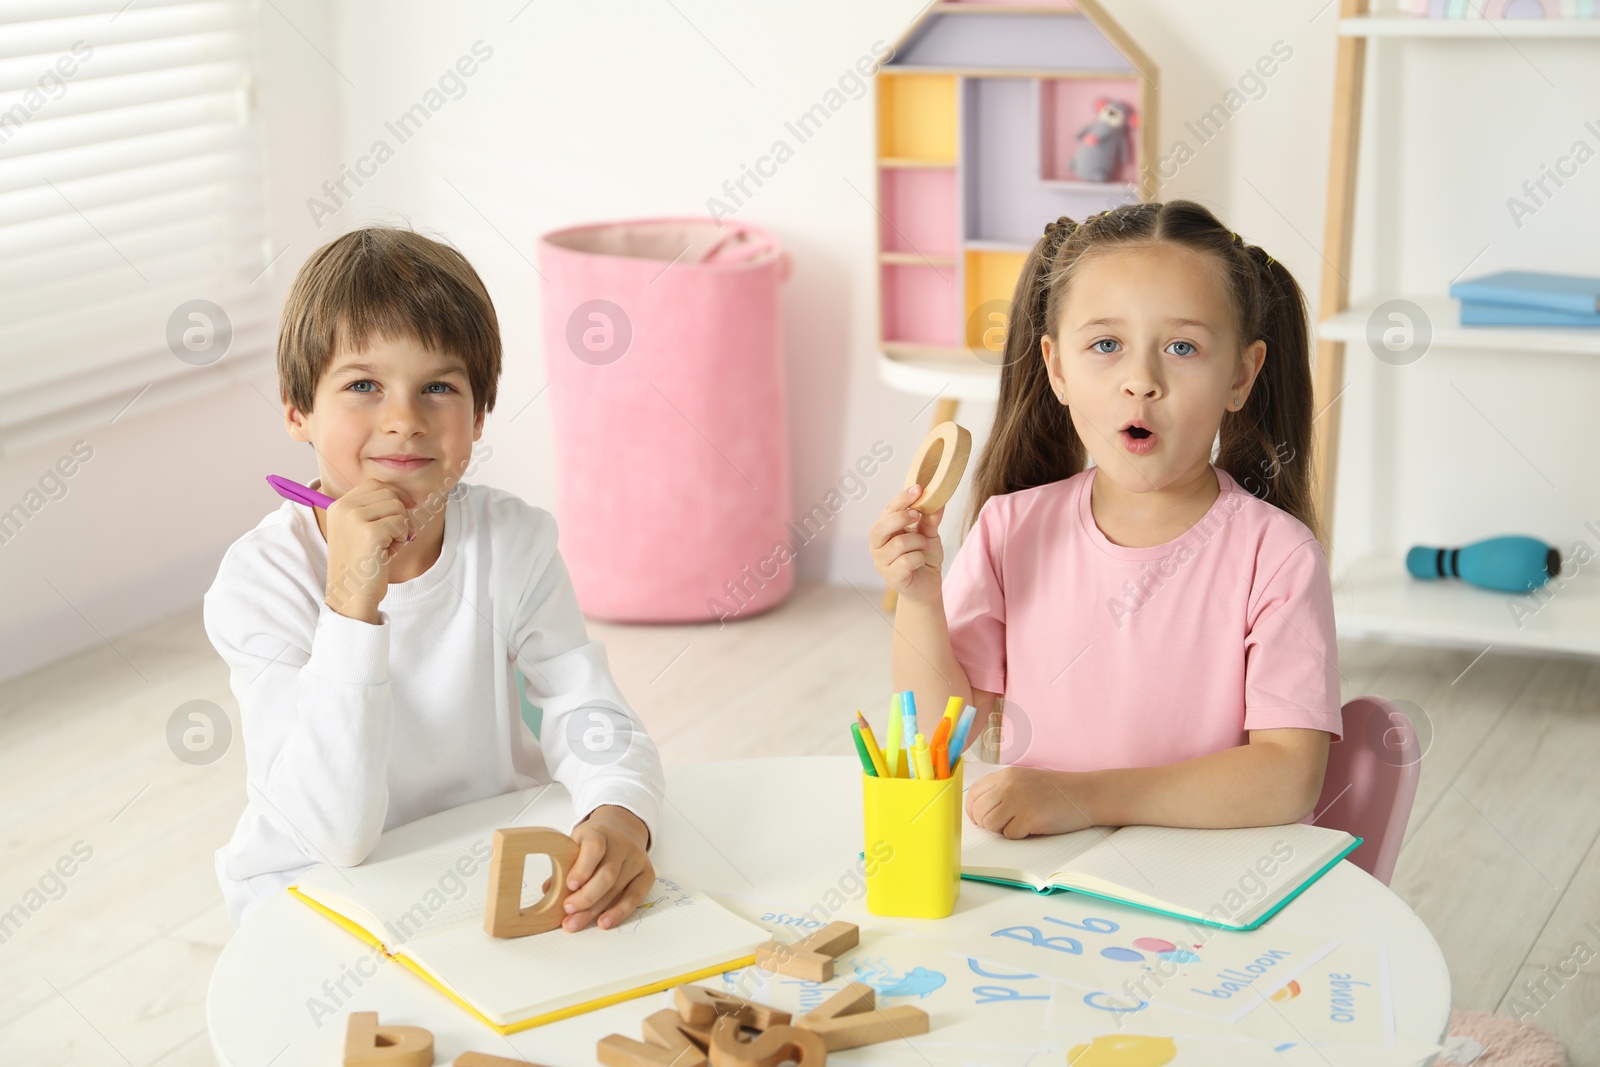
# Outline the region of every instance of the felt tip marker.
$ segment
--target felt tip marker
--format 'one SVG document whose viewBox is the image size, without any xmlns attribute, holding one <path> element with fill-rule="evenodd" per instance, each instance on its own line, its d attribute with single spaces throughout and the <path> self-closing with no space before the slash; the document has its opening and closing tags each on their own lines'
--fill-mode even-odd
<svg viewBox="0 0 1600 1067">
<path fill-rule="evenodd" d="M 334 501 L 334 498 L 293 481 L 276 475 L 267 475 L 266 479 L 275 491 L 289 500 L 326 511 Z M 408 533 L 406 539 L 409 544 L 414 538 Z"/>
</svg>

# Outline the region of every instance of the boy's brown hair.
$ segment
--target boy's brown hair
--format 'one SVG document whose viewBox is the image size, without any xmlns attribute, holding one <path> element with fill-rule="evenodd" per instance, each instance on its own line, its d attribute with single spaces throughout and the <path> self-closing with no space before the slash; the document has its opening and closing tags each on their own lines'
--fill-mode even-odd
<svg viewBox="0 0 1600 1067">
<path fill-rule="evenodd" d="M 277 359 L 281 399 L 305 413 L 311 413 L 315 388 L 340 346 L 362 352 L 373 338 L 413 338 L 431 350 L 459 356 L 465 363 L 474 403 L 474 416 L 494 408 L 502 361 L 502 348 L 495 309 L 482 280 L 464 256 L 454 248 L 408 229 L 380 226 L 350 231 L 316 250 L 302 266 L 291 287 L 280 318 Z"/>
</svg>

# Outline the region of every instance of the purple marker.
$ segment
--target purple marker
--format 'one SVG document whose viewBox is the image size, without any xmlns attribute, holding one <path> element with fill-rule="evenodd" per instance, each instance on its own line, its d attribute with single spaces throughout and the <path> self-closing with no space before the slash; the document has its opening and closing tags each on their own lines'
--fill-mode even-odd
<svg viewBox="0 0 1600 1067">
<path fill-rule="evenodd" d="M 276 492 L 289 500 L 326 510 L 334 502 L 334 498 L 293 481 L 276 475 L 267 475 L 266 479 Z M 408 544 L 414 539 L 409 533 L 407 539 Z"/>
</svg>

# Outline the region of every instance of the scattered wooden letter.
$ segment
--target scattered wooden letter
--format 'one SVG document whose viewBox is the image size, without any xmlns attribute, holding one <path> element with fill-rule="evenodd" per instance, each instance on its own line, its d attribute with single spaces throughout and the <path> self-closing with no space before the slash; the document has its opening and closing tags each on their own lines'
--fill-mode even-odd
<svg viewBox="0 0 1600 1067">
<path fill-rule="evenodd" d="M 742 1025 L 762 1030 L 789 1023 L 792 1016 L 787 1012 L 709 988 L 686 984 L 675 987 L 674 996 L 678 1013 L 683 1022 L 702 1027 L 710 1027 L 722 1016 L 732 1017 Z"/>
<path fill-rule="evenodd" d="M 379 1025 L 377 1012 L 351 1012 L 348 1018 L 343 1067 L 431 1067 L 434 1062 L 434 1045 L 432 1032 L 420 1027 Z"/>
<path fill-rule="evenodd" d="M 524 1060 L 507 1058 L 475 1051 L 466 1051 L 457 1056 L 453 1062 L 453 1067 L 541 1067 Z"/>
<path fill-rule="evenodd" d="M 859 944 L 859 928 L 854 924 L 836 921 L 791 944 L 770 940 L 756 949 L 756 965 L 768 971 L 806 980 L 826 983 L 834 977 L 834 958 Z"/>
<path fill-rule="evenodd" d="M 828 956 L 801 948 L 799 942 L 787 943 L 774 940 L 764 943 L 757 947 L 755 954 L 755 965 L 766 971 L 816 982 L 827 982 L 833 977 L 834 959 Z"/>
<path fill-rule="evenodd" d="M 928 1033 L 929 1019 L 927 1013 L 911 1005 L 901 1005 L 879 1010 L 875 1008 L 875 993 L 872 987 L 863 983 L 853 982 L 797 1020 L 794 1025 L 820 1035 L 829 1051 L 836 1051 Z"/>
<path fill-rule="evenodd" d="M 702 1029 L 683 1022 L 672 1009 L 664 1009 L 647 1017 L 641 1025 L 645 1042 L 639 1042 L 617 1034 L 607 1035 L 597 1044 L 597 1060 L 607 1067 L 706 1067 L 708 1060 L 704 1049 L 709 1043 L 710 1027 Z"/>
<path fill-rule="evenodd" d="M 685 1039 L 703 1052 L 710 1046 L 711 1025 L 702 1026 L 685 1021 L 675 1010 L 664 1009 L 646 1017 L 641 1024 L 642 1033 L 646 1040 L 666 1048 L 679 1048 Z"/>
<path fill-rule="evenodd" d="M 708 1062 L 736 1067 L 769 1067 L 794 1058 L 805 1067 L 818 1067 L 825 1062 L 826 1044 L 821 1038 L 790 1026 L 790 1013 L 710 988 L 686 984 L 674 987 L 675 1010 L 658 1010 L 641 1023 L 644 1041 L 636 1041 L 619 1034 L 606 1035 L 597 1045 L 597 1059 L 606 1067 L 706 1067 Z M 733 1045 L 719 1053 L 714 1047 L 715 1027 L 725 1023 L 729 1026 Z M 762 1031 L 764 1036 L 750 1043 L 739 1039 L 743 1026 Z M 774 1042 L 762 1042 L 768 1032 L 778 1035 Z"/>
<path fill-rule="evenodd" d="M 816 1033 L 788 1025 L 776 1025 L 765 1029 L 754 1039 L 746 1042 L 740 1037 L 740 1023 L 729 1014 L 717 1019 L 713 1029 L 710 1050 L 710 1067 L 775 1067 L 791 1059 L 800 1067 L 820 1067 L 827 1062 L 827 1050 L 824 1040 Z"/>
<path fill-rule="evenodd" d="M 568 894 L 567 880 L 580 848 L 571 837 L 549 827 L 515 827 L 495 830 L 484 923 L 485 931 L 495 938 L 512 938 L 547 932 L 560 926 L 564 917 L 562 908 Z M 520 906 L 526 857 L 534 854 L 548 855 L 552 866 L 550 888 L 541 900 L 525 909 Z"/>
</svg>

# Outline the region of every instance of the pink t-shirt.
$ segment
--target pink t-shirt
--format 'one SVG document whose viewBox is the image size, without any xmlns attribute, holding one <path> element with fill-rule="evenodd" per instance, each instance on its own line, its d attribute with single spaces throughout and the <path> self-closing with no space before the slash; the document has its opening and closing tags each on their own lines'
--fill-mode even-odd
<svg viewBox="0 0 1600 1067">
<path fill-rule="evenodd" d="M 1323 548 L 1302 521 L 1245 491 L 1227 472 L 1213 465 L 1221 491 L 1209 512 L 1183 535 L 1161 546 L 1125 547 L 1111 542 L 1094 522 L 1089 497 L 1095 466 L 1062 481 L 989 498 L 943 579 L 944 599 L 954 654 L 974 687 L 1004 695 L 1006 726 L 1001 762 L 1069 771 L 1164 765 L 1246 744 L 1248 730 L 1293 727 L 1321 729 L 1340 739 L 1342 720 L 1332 593 Z"/>
</svg>

